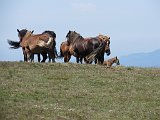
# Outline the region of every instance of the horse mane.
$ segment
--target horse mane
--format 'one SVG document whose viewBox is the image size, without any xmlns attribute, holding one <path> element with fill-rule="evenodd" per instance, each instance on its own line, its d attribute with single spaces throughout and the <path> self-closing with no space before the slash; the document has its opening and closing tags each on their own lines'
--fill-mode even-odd
<svg viewBox="0 0 160 120">
<path fill-rule="evenodd" d="M 85 39 L 78 33 L 74 31 L 70 31 L 70 35 L 71 33 L 73 38 L 73 33 L 74 35 L 74 40 L 72 37 L 73 41 L 72 39 L 72 42 L 78 41 L 76 40 L 80 41 Z"/>
<path fill-rule="evenodd" d="M 74 31 L 79 37 L 81 39 L 85 39 L 82 37 L 83 36 L 78 33 Z"/>
</svg>

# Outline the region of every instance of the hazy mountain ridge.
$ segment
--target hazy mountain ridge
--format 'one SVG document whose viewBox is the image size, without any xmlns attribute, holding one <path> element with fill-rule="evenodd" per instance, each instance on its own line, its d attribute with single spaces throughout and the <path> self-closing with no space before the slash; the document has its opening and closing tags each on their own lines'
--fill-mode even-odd
<svg viewBox="0 0 160 120">
<path fill-rule="evenodd" d="M 147 67 L 160 67 L 160 49 L 154 51 L 153 52 L 145 53 L 138 53 L 132 54 L 125 56 L 120 57 L 121 64 L 127 66 L 132 66 Z"/>
</svg>

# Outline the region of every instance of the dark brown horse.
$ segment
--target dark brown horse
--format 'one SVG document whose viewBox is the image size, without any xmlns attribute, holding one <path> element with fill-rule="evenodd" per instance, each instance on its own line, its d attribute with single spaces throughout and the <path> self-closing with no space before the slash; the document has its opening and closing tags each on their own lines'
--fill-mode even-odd
<svg viewBox="0 0 160 120">
<path fill-rule="evenodd" d="M 85 39 L 78 33 L 77 33 L 74 31 L 69 31 L 66 36 L 67 40 L 67 43 L 70 45 L 72 45 L 73 52 L 74 56 L 76 56 L 81 59 L 78 59 L 77 58 L 77 63 L 80 61 L 82 64 L 82 59 L 84 58 L 92 52 L 97 48 L 101 46 L 103 43 L 104 47 L 104 48 L 102 52 L 97 56 L 96 57 L 97 60 L 102 64 L 103 64 L 104 58 L 104 54 L 106 51 L 107 55 L 110 55 L 110 48 L 109 46 L 110 42 L 109 38 L 105 41 L 101 39 L 98 37 L 87 38 Z"/>
<path fill-rule="evenodd" d="M 60 46 L 60 57 L 64 57 L 64 62 L 69 62 L 70 59 L 73 54 L 74 56 L 74 53 L 72 45 L 69 45 L 67 41 L 63 42 L 62 42 Z M 99 36 L 95 37 L 97 39 L 98 38 L 100 42 L 104 42 L 102 41 L 108 42 L 109 45 L 110 43 L 109 44 L 110 40 L 109 42 L 110 37 L 103 35 L 97 35 Z M 91 63 L 89 61 L 84 58 L 84 61 L 87 63 Z M 91 37 L 89 38 L 83 38 L 86 40 L 91 39 Z M 75 55 L 75 56 L 77 60 L 77 62 L 79 58 Z M 108 49 L 106 45 L 105 51 L 108 51 L 106 50 Z"/>
</svg>

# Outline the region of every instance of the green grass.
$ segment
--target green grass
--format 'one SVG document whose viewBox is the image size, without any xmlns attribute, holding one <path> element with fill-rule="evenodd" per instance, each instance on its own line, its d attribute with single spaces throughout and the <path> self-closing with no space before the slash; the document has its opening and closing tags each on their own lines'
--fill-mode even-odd
<svg viewBox="0 0 160 120">
<path fill-rule="evenodd" d="M 8 62 L 7 62 L 0 62 L 0 119 L 5 120 L 75 120 L 133 120 L 158 120 L 160 117 L 160 69 L 156 68 L 145 68 L 125 67 L 121 66 L 110 69 L 103 66 L 97 65 L 91 65 L 66 63 L 47 63 L 43 64 L 39 63 Z"/>
</svg>

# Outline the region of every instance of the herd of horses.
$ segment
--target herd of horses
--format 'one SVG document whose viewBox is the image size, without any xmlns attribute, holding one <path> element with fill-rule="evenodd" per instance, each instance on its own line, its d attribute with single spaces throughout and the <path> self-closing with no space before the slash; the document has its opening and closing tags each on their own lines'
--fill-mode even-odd
<svg viewBox="0 0 160 120">
<path fill-rule="evenodd" d="M 115 63 L 119 66 L 119 58 L 115 57 L 106 61 L 104 61 L 104 57 L 105 53 L 106 53 L 108 57 L 111 53 L 110 48 L 110 37 L 103 35 L 99 35 L 95 37 L 92 37 L 84 38 L 78 33 L 74 31 L 69 31 L 66 36 L 67 40 L 61 43 L 60 48 L 60 55 L 58 55 L 56 47 L 56 35 L 54 31 L 44 31 L 44 32 L 40 34 L 36 34 L 32 33 L 35 31 L 30 31 L 26 29 L 22 29 L 22 30 L 17 29 L 19 40 L 19 42 L 15 41 L 8 40 L 9 45 L 12 46 L 9 48 L 17 49 L 21 47 L 22 49 L 23 54 L 25 63 L 26 62 L 33 62 L 34 60 L 34 54 L 37 54 L 38 58 L 38 62 L 45 62 L 47 58 L 49 58 L 49 62 L 55 62 L 55 58 L 60 58 L 64 57 L 64 62 L 69 62 L 72 56 L 76 57 L 76 62 L 79 63 L 80 61 L 81 65 L 83 61 L 86 63 L 91 64 L 94 60 L 95 64 L 103 64 L 108 66 L 106 67 L 111 67 L 113 63 Z M 43 59 L 41 61 L 40 55 L 42 55 Z"/>
</svg>

